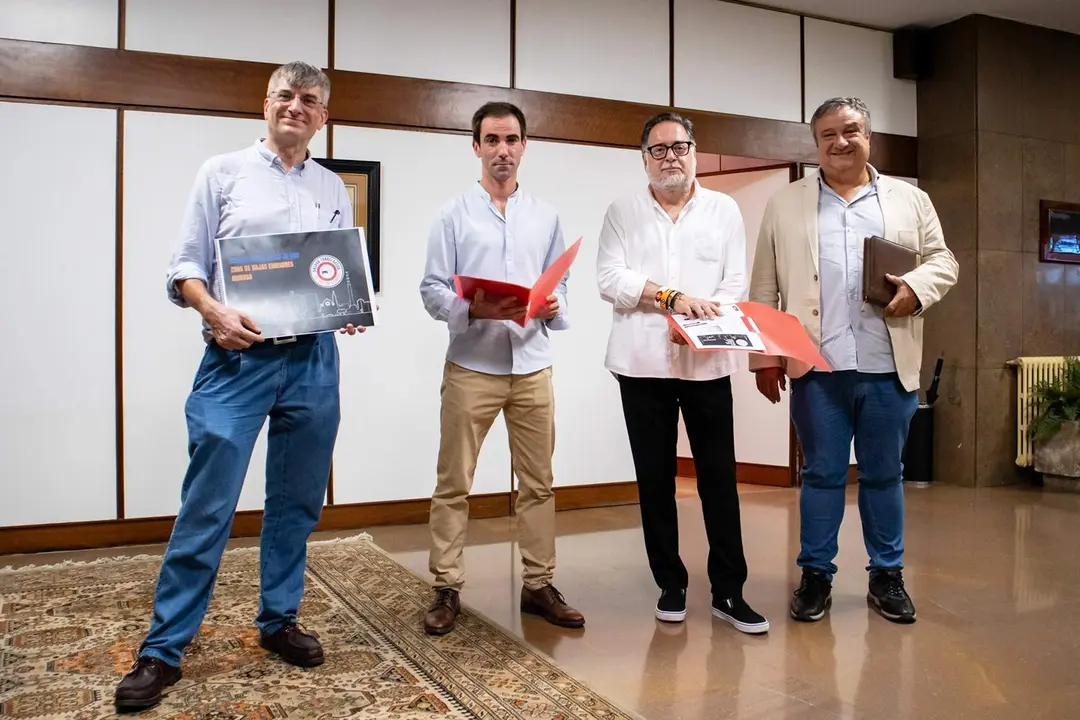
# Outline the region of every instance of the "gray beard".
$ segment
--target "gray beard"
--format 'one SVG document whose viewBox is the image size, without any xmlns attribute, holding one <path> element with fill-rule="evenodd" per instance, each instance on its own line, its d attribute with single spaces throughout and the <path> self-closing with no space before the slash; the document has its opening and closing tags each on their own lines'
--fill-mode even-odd
<svg viewBox="0 0 1080 720">
<path fill-rule="evenodd" d="M 654 188 L 664 191 L 678 190 L 687 188 L 691 184 L 691 180 L 687 174 L 683 173 L 678 175 L 665 175 L 659 180 L 652 183 Z"/>
</svg>

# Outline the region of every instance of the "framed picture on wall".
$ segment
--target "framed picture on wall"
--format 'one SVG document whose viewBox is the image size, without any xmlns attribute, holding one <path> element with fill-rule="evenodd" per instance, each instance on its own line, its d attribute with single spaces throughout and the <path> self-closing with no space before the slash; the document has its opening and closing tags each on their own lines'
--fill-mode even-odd
<svg viewBox="0 0 1080 720">
<path fill-rule="evenodd" d="M 381 288 L 380 270 L 380 163 L 375 161 L 364 161 L 337 159 L 315 159 L 319 164 L 337 174 L 343 181 L 353 209 L 353 222 L 355 227 L 363 228 L 366 242 L 374 292 L 379 293 Z"/>
<path fill-rule="evenodd" d="M 1040 257 L 1043 262 L 1075 263 L 1080 264 L 1080 204 L 1040 200 Z"/>
</svg>

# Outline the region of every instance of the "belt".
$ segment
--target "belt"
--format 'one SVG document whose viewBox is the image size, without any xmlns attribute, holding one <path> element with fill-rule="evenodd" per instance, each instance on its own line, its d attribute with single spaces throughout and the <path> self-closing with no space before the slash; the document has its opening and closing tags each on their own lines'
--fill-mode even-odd
<svg viewBox="0 0 1080 720">
<path fill-rule="evenodd" d="M 318 334 L 306 334 L 299 336 L 291 336 L 268 339 L 261 342 L 254 342 L 248 348 L 237 351 L 240 352 L 255 352 L 272 350 L 279 347 L 283 350 L 294 346 L 298 347 L 313 344 L 318 337 Z M 218 345 L 212 339 L 211 344 Z"/>
<path fill-rule="evenodd" d="M 265 347 L 271 347 L 280 346 L 284 349 L 290 346 L 297 346 L 310 345 L 317 341 L 319 334 L 313 333 L 296 336 L 296 335 L 268 339 L 260 343 L 253 343 L 252 347 L 260 346 Z"/>
</svg>

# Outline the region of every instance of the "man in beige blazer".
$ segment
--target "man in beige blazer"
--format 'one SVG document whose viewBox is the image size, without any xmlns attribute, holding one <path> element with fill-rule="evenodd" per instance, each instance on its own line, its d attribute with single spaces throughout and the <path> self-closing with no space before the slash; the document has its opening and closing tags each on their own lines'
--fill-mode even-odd
<svg viewBox="0 0 1080 720">
<path fill-rule="evenodd" d="M 800 500 L 802 580 L 791 601 L 791 617 L 804 621 L 820 620 L 830 606 L 839 528 L 843 517 L 851 442 L 854 437 L 859 480 L 858 502 L 869 563 L 869 601 L 884 617 L 897 622 L 914 622 L 917 613 L 902 579 L 904 505 L 901 458 L 911 419 L 917 407 L 922 351 L 922 315 L 954 286 L 959 272 L 955 257 L 945 244 L 939 219 L 927 194 L 907 182 L 884 176 L 869 164 L 871 125 L 869 110 L 859 98 L 834 98 L 819 106 L 811 121 L 821 171 L 781 189 L 769 202 L 762 220 L 748 298 L 796 315 L 832 369 L 827 373 L 786 358 L 752 355 L 749 361 L 760 392 L 774 404 L 791 377 L 791 415 L 804 455 Z M 883 309 L 862 300 L 862 246 L 864 237 L 875 235 L 919 251 L 919 267 L 899 277 L 885 276 L 897 289 L 891 303 Z"/>
</svg>

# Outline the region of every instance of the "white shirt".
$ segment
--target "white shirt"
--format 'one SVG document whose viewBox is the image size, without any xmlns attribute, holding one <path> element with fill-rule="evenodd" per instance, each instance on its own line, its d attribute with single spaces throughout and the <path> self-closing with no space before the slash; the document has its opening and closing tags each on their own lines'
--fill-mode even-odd
<svg viewBox="0 0 1080 720">
<path fill-rule="evenodd" d="M 564 252 L 564 241 L 559 217 L 554 207 L 519 188 L 507 200 L 504 216 L 495 206 L 489 194 L 478 181 L 467 190 L 442 206 L 429 234 L 427 258 L 420 291 L 424 306 L 432 318 L 448 323 L 449 341 L 446 359 L 469 370 L 494 375 L 529 374 L 553 365 L 553 354 L 549 331 L 568 329 L 567 284 L 569 273 L 565 274 L 554 292 L 559 301 L 559 312 L 550 320 L 533 319 L 523 327 L 510 320 L 469 319 L 469 302 L 457 296 L 452 276 L 458 274 L 508 282 L 531 287 L 546 268 Z"/>
<path fill-rule="evenodd" d="M 732 375 L 738 367 L 734 351 L 700 351 L 670 342 L 667 313 L 638 305 L 647 280 L 682 291 L 690 296 L 722 303 L 744 301 L 747 290 L 745 229 L 740 210 L 731 196 L 701 187 L 695 179 L 693 194 L 674 223 L 647 188 L 614 201 L 607 210 L 599 240 L 597 279 L 601 296 L 614 307 L 605 365 L 613 373 L 624 376 L 706 380 Z"/>
<path fill-rule="evenodd" d="M 312 160 L 309 152 L 303 161 L 286 172 L 280 159 L 260 139 L 243 149 L 211 157 L 201 165 L 188 198 L 184 213 L 179 245 L 166 272 L 166 290 L 169 300 L 184 308 L 187 303 L 174 284 L 180 279 L 199 279 L 206 282 L 210 296 L 219 301 L 222 297 L 220 266 L 214 239 L 279 232 L 295 232 L 353 226 L 353 212 L 345 186 L 339 176 Z M 209 324 L 203 319 L 201 332 L 206 343 L 214 339 Z"/>
</svg>

